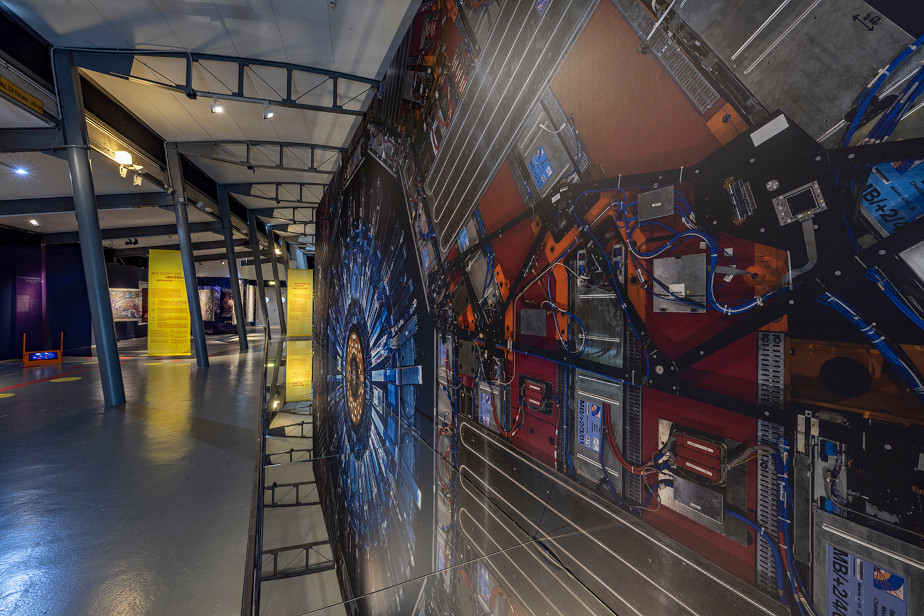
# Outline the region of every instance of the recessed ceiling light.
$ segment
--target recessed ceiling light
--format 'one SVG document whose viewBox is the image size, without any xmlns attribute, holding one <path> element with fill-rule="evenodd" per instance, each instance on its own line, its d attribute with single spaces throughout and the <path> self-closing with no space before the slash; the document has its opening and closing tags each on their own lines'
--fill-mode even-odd
<svg viewBox="0 0 924 616">
<path fill-rule="evenodd" d="M 39 227 L 41 225 L 40 221 L 34 218 L 28 221 L 29 223 L 30 224 L 35 227 Z"/>
<path fill-rule="evenodd" d="M 263 118 L 266 119 L 270 119 L 274 117 L 274 112 L 269 108 L 269 104 L 268 101 L 264 103 Z"/>
<path fill-rule="evenodd" d="M 210 107 L 212 113 L 221 113 L 224 111 L 224 107 L 217 97 L 213 98 L 213 103 Z"/>
<path fill-rule="evenodd" d="M 114 160 L 121 165 L 125 165 L 128 166 L 132 165 L 133 161 L 131 153 L 124 151 L 114 151 L 113 154 Z"/>
</svg>

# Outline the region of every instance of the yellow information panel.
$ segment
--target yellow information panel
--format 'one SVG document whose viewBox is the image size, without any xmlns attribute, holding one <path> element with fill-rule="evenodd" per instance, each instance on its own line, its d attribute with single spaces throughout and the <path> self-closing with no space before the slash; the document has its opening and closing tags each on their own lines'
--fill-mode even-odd
<svg viewBox="0 0 924 616">
<path fill-rule="evenodd" d="M 190 355 L 190 317 L 180 251 L 150 249 L 149 254 L 148 330 L 148 354 L 152 356 L 175 355 Z"/>
<path fill-rule="evenodd" d="M 289 336 L 313 336 L 313 270 L 290 269 L 287 273 L 287 330 Z"/>
<path fill-rule="evenodd" d="M 288 340 L 286 352 L 286 371 L 285 380 L 286 402 L 310 401 L 312 397 L 312 340 Z"/>
</svg>

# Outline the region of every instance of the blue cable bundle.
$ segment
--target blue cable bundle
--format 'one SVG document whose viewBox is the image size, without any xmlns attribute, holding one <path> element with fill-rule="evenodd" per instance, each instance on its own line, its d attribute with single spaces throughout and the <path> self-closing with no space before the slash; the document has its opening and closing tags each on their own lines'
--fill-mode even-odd
<svg viewBox="0 0 924 616">
<path fill-rule="evenodd" d="M 877 284 L 890 301 L 907 317 L 920 328 L 924 331 L 924 319 L 913 310 L 905 301 L 901 296 L 891 281 L 886 278 L 879 269 L 874 267 L 867 271 L 867 278 Z"/>
<path fill-rule="evenodd" d="M 872 324 L 868 324 L 854 309 L 841 299 L 828 292 L 818 297 L 814 300 L 832 308 L 854 324 L 870 341 L 904 381 L 908 384 L 914 394 L 924 403 L 924 381 L 912 366 L 907 365 L 899 356 L 891 344 Z"/>
<path fill-rule="evenodd" d="M 842 140 L 841 146 L 844 147 L 848 146 L 855 132 L 866 109 L 881 85 L 896 68 L 924 42 L 924 34 L 903 50 L 885 69 L 884 68 L 868 87 L 864 90 L 859 99 L 856 113 Z"/>
</svg>

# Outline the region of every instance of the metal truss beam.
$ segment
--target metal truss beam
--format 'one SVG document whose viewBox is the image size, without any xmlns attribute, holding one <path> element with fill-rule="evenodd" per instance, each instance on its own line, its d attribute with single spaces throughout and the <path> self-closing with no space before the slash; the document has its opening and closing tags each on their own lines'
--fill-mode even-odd
<svg viewBox="0 0 924 616">
<path fill-rule="evenodd" d="M 146 256 L 148 249 L 152 248 L 166 250 L 180 250 L 179 244 L 160 244 L 156 242 L 142 246 L 127 246 L 123 248 L 117 247 L 114 248 L 120 256 Z M 226 246 L 224 240 L 200 242 L 192 244 L 193 251 L 224 249 Z M 242 246 L 247 243 L 247 239 L 237 239 L 233 241 L 235 246 Z"/>
<path fill-rule="evenodd" d="M 274 202 L 278 204 L 300 204 L 306 206 L 316 206 L 320 203 L 314 195 L 306 194 L 306 189 L 313 187 L 326 187 L 327 183 L 313 182 L 252 182 L 250 183 L 231 183 L 222 185 L 228 193 Z M 252 194 L 253 188 L 261 189 L 272 194 Z M 297 193 L 297 198 L 293 199 L 285 194 L 291 195 Z"/>
<path fill-rule="evenodd" d="M 30 128 L 28 129 L 0 129 L 0 152 L 11 152 L 44 151 L 57 149 L 66 147 L 63 134 L 59 128 Z"/>
<path fill-rule="evenodd" d="M 75 212 L 73 196 L 47 198 L 0 200 L 0 217 L 30 215 L 37 215 Z M 96 195 L 97 210 L 107 210 L 130 209 L 141 207 L 155 207 L 168 206 L 174 204 L 173 197 L 165 193 L 127 193 L 123 194 Z"/>
<path fill-rule="evenodd" d="M 313 215 L 316 210 L 316 206 L 306 206 L 304 207 L 293 207 L 291 208 L 285 207 L 252 209 L 255 216 L 287 220 L 293 223 L 315 224 Z M 311 220 L 296 219 L 296 210 L 300 211 L 305 210 L 309 210 L 312 216 Z M 277 212 L 284 211 L 291 209 L 292 212 L 290 219 L 277 215 Z"/>
<path fill-rule="evenodd" d="M 321 169 L 318 165 L 323 165 L 334 159 L 338 154 L 344 151 L 343 147 L 309 143 L 264 141 L 232 140 L 223 141 L 197 141 L 177 142 L 177 149 L 183 154 L 246 167 L 250 169 L 263 169 L 308 172 L 331 175 L 334 171 Z M 271 163 L 261 162 L 262 158 L 272 161 Z M 326 156 L 318 153 L 331 153 Z"/>
<path fill-rule="evenodd" d="M 378 80 L 355 75 L 295 64 L 248 58 L 186 52 L 143 50 L 87 49 L 72 49 L 75 64 L 82 68 L 137 82 L 181 92 L 191 99 L 202 97 L 270 104 L 297 109 L 360 116 L 365 113 L 361 106 L 346 107 L 380 85 Z M 131 74 L 135 58 L 170 58 L 183 61 L 185 65 L 185 83 L 178 83 L 160 74 L 158 79 Z M 279 92 L 272 88 L 274 97 L 267 98 L 251 95 L 250 88 L 245 87 L 246 79 L 259 68 L 285 70 L 285 93 Z M 197 89 L 194 83 L 194 66 L 206 62 L 213 66 L 226 65 L 207 72 L 223 74 L 234 73 L 236 77 L 234 85 L 226 85 L 228 91 L 221 92 Z M 300 95 L 296 94 L 294 85 L 298 79 L 304 80 L 319 76 L 325 80 L 320 83 L 331 82 L 331 99 L 329 104 L 310 104 L 299 101 L 312 90 Z M 344 101 L 339 93 L 343 90 L 342 83 L 364 86 L 361 92 Z"/>
<path fill-rule="evenodd" d="M 221 253 L 217 253 L 198 256 L 194 256 L 194 262 L 207 262 L 219 260 L 227 260 L 227 255 L 225 251 Z M 251 256 L 251 250 L 249 246 L 247 246 L 243 249 L 235 248 L 235 259 L 240 260 Z"/>
<path fill-rule="evenodd" d="M 178 235 L 177 225 L 171 224 L 149 226 L 105 229 L 101 230 L 102 239 L 107 240 L 168 235 Z M 74 243 L 79 241 L 78 232 L 46 233 L 44 237 L 46 244 L 55 244 Z M 189 233 L 211 232 L 220 234 L 222 230 L 220 222 L 211 222 L 189 223 Z"/>
</svg>

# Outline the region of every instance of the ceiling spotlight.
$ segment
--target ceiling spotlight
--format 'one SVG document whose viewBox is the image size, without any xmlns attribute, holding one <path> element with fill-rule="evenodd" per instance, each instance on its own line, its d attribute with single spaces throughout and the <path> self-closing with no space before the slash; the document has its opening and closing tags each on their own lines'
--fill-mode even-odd
<svg viewBox="0 0 924 616">
<path fill-rule="evenodd" d="M 275 253 L 276 255 L 280 255 L 282 254 L 281 250 L 277 247 L 276 249 L 275 247 Z"/>
<path fill-rule="evenodd" d="M 131 153 L 124 151 L 114 151 L 113 154 L 114 160 L 121 165 L 129 166 L 133 164 L 133 161 Z"/>
<path fill-rule="evenodd" d="M 268 101 L 264 102 L 263 118 L 265 119 L 269 119 L 273 118 L 274 114 L 275 113 L 271 110 L 270 110 Z"/>
<path fill-rule="evenodd" d="M 28 170 L 22 167 L 18 167 L 14 169 L 14 173 L 21 176 L 25 176 L 29 174 Z"/>
<path fill-rule="evenodd" d="M 39 227 L 41 224 L 39 220 L 34 218 L 33 218 L 28 221 L 31 225 L 35 227 Z"/>
<path fill-rule="evenodd" d="M 213 98 L 213 103 L 210 107 L 212 113 L 221 113 L 224 111 L 224 107 L 217 97 Z"/>
</svg>

